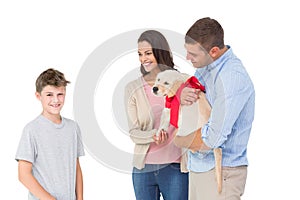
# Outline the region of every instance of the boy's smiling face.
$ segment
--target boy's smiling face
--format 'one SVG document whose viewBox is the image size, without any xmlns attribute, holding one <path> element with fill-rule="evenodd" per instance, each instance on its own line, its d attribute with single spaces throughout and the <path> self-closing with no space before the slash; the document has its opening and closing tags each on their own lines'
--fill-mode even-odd
<svg viewBox="0 0 300 200">
<path fill-rule="evenodd" d="M 43 109 L 43 113 L 42 114 L 47 118 L 53 121 L 55 118 L 56 120 L 58 116 L 60 119 L 60 112 L 64 104 L 65 98 L 66 89 L 65 86 L 57 87 L 49 85 L 45 86 L 41 92 L 42 93 L 36 92 L 36 97 L 41 101 Z"/>
</svg>

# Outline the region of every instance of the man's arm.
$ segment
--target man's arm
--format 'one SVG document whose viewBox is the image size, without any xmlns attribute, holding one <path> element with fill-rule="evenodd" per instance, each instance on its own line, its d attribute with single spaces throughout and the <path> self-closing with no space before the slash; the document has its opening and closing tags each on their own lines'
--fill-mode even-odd
<svg viewBox="0 0 300 200">
<path fill-rule="evenodd" d="M 40 184 L 32 174 L 32 163 L 23 160 L 19 160 L 18 165 L 18 177 L 20 182 L 36 197 L 41 200 L 57 200 L 47 192 Z"/>
<path fill-rule="evenodd" d="M 76 196 L 77 200 L 83 200 L 83 180 L 82 171 L 80 165 L 79 158 L 77 158 L 76 174 Z"/>
<path fill-rule="evenodd" d="M 183 106 L 188 106 L 195 101 L 198 100 L 198 101 L 200 108 L 202 117 L 203 116 L 205 122 L 206 124 L 210 116 L 211 110 L 210 104 L 208 102 L 204 93 L 194 89 L 185 87 L 182 91 L 181 96 L 182 107 Z M 186 136 L 176 136 L 174 140 L 175 145 L 179 147 L 187 148 L 194 152 L 201 150 L 201 151 L 210 150 L 210 148 L 203 142 L 202 137 L 201 128 L 199 128 L 199 129 L 192 133 Z M 198 95 L 195 93 L 199 93 Z"/>
<path fill-rule="evenodd" d="M 210 148 L 204 143 L 202 139 L 201 128 L 186 136 L 175 136 L 174 141 L 175 145 L 182 148 L 187 148 L 191 150 L 193 152 L 199 151 L 199 150 L 203 151 L 210 150 Z"/>
<path fill-rule="evenodd" d="M 180 102 L 182 106 L 187 106 L 192 104 L 197 101 L 197 100 L 199 97 L 200 89 L 197 89 L 186 87 L 182 89 L 180 97 Z"/>
</svg>

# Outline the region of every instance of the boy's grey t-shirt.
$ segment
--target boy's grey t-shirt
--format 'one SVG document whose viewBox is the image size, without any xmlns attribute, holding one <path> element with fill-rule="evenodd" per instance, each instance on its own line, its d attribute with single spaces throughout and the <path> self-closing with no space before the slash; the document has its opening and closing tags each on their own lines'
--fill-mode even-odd
<svg viewBox="0 0 300 200">
<path fill-rule="evenodd" d="M 75 200 L 76 198 L 75 190 L 76 174 L 76 162 L 78 157 L 84 155 L 84 151 L 82 143 L 80 130 L 78 124 L 74 121 L 63 117 L 61 124 L 55 124 L 42 115 L 40 115 L 24 127 L 23 132 L 16 155 L 16 160 L 24 160 L 32 163 L 32 174 L 47 192 L 54 196 L 58 200 Z M 29 192 L 29 199 L 37 199 Z"/>
</svg>

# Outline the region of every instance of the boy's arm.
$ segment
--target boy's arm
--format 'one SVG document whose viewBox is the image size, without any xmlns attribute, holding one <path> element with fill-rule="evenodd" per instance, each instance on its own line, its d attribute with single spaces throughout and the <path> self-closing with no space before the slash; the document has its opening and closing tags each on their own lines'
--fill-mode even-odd
<svg viewBox="0 0 300 200">
<path fill-rule="evenodd" d="M 77 158 L 76 174 L 76 196 L 77 200 L 83 200 L 83 180 L 82 173 L 80 165 L 79 158 Z"/>
<path fill-rule="evenodd" d="M 36 197 L 41 200 L 57 200 L 47 192 L 40 184 L 32 174 L 32 163 L 23 160 L 19 160 L 18 165 L 18 177 L 20 182 Z"/>
</svg>

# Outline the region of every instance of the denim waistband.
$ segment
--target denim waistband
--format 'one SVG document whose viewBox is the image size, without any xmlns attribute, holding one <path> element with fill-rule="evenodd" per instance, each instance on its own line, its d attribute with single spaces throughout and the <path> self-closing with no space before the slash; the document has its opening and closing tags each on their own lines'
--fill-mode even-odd
<svg viewBox="0 0 300 200">
<path fill-rule="evenodd" d="M 155 171 L 160 170 L 171 165 L 175 166 L 179 166 L 177 167 L 180 168 L 180 163 L 169 163 L 165 164 L 145 164 L 145 167 L 142 169 L 138 169 L 134 167 L 133 169 L 133 173 L 142 173 L 151 172 Z"/>
</svg>

